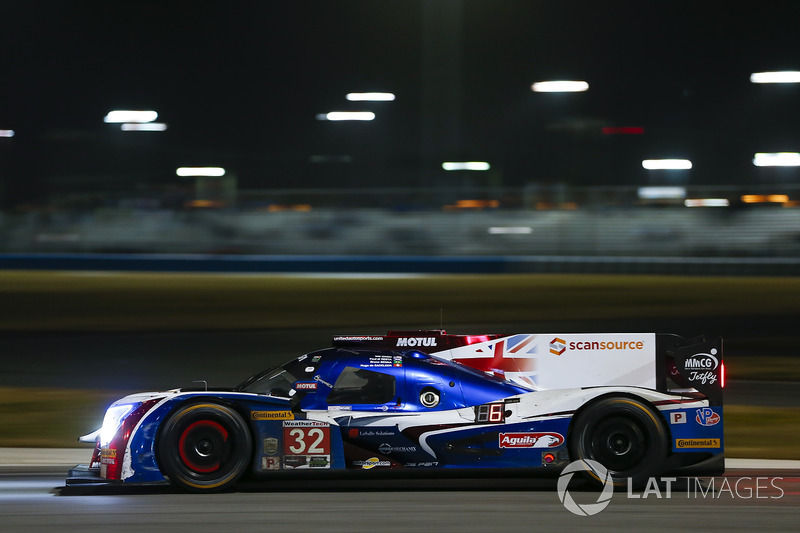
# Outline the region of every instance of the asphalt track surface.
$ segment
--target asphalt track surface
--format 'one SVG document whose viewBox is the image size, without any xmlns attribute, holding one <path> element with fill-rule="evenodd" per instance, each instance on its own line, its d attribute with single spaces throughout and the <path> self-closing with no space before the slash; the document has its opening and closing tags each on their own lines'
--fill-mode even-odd
<svg viewBox="0 0 800 533">
<path fill-rule="evenodd" d="M 665 482 L 644 491 L 616 492 L 603 510 L 591 516 L 578 516 L 569 511 L 558 498 L 557 481 L 525 478 L 389 479 L 330 480 L 317 478 L 300 480 L 282 479 L 266 485 L 245 485 L 232 492 L 213 494 L 186 494 L 166 486 L 134 487 L 64 488 L 62 470 L 29 468 L 22 470 L 0 470 L 0 530 L 31 533 L 58 531 L 72 532 L 127 531 L 169 532 L 270 531 L 390 532 L 395 531 L 479 532 L 540 531 L 670 531 L 682 530 L 717 531 L 797 531 L 797 510 L 800 505 L 800 470 L 730 470 L 725 477 L 706 479 L 682 478 L 670 483 L 669 495 Z M 579 505 L 592 505 L 601 498 L 599 490 L 571 482 L 568 496 Z"/>
</svg>

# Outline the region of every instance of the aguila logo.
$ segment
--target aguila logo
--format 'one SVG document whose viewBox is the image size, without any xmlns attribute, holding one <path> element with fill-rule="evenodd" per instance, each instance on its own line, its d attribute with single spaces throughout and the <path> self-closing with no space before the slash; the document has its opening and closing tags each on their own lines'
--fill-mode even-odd
<svg viewBox="0 0 800 533">
<path fill-rule="evenodd" d="M 560 433 L 530 432 L 515 432 L 511 433 L 499 433 L 499 448 L 535 448 L 556 447 L 564 443 L 564 438 Z"/>
</svg>

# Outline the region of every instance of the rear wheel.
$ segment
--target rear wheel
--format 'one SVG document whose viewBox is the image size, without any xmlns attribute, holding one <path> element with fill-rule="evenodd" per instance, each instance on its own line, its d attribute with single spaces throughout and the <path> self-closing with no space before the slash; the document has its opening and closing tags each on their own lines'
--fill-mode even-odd
<svg viewBox="0 0 800 533">
<path fill-rule="evenodd" d="M 247 469 L 250 463 L 252 448 L 250 432 L 245 422 L 237 412 L 226 406 L 214 403 L 198 403 L 180 407 L 165 421 L 157 441 L 158 462 L 163 473 L 173 484 L 189 490 L 201 492 L 222 490 L 236 482 Z"/>
<path fill-rule="evenodd" d="M 582 459 L 596 461 L 604 466 L 616 486 L 625 486 L 630 478 L 631 486 L 643 486 L 649 477 L 657 475 L 660 471 L 666 458 L 668 437 L 665 428 L 654 411 L 643 403 L 632 398 L 614 397 L 599 400 L 582 411 L 575 420 L 570 436 L 570 449 L 573 460 Z M 605 481 L 590 472 L 589 476 L 592 481 L 601 483 Z"/>
</svg>

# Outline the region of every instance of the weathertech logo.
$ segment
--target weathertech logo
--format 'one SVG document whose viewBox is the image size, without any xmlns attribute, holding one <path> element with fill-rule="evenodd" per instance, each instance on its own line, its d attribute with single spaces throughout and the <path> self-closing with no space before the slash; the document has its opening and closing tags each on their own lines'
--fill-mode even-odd
<svg viewBox="0 0 800 533">
<path fill-rule="evenodd" d="M 560 356 L 565 352 L 566 348 L 566 341 L 557 337 L 550 342 L 550 353 L 554 355 Z"/>
</svg>

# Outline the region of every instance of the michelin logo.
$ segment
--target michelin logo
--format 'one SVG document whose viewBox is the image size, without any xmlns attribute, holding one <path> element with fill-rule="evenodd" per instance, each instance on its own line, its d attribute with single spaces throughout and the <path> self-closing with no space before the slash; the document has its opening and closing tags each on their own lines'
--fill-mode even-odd
<svg viewBox="0 0 800 533">
<path fill-rule="evenodd" d="M 425 347 L 437 346 L 436 338 L 430 337 L 423 338 L 398 338 L 397 343 L 398 347 L 408 347 L 427 346 Z"/>
</svg>

